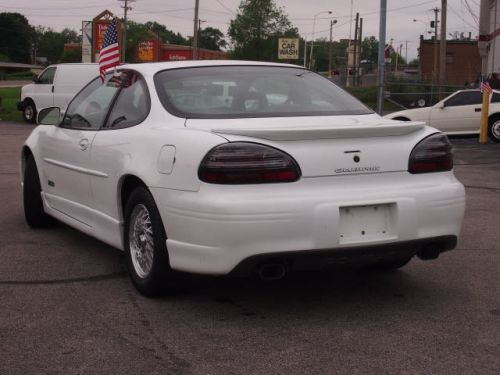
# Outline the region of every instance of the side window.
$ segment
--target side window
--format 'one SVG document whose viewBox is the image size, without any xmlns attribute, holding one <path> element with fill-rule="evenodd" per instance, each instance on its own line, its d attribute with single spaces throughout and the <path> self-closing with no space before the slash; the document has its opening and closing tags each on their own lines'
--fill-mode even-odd
<svg viewBox="0 0 500 375">
<path fill-rule="evenodd" d="M 462 92 L 455 95 L 446 101 L 445 104 L 447 107 L 452 106 L 473 105 L 482 104 L 482 94 L 478 91 L 465 91 L 467 92 Z"/>
<path fill-rule="evenodd" d="M 146 84 L 139 74 L 132 72 L 128 72 L 125 79 L 121 90 L 117 98 L 104 128 L 123 128 L 136 125 L 142 122 L 148 115 L 150 108 L 149 94 L 148 93 Z"/>
<path fill-rule="evenodd" d="M 499 103 L 500 101 L 500 94 L 496 93 L 493 93 L 491 101 L 493 103 Z"/>
<path fill-rule="evenodd" d="M 61 127 L 78 129 L 95 130 L 99 129 L 102 125 L 114 96 L 120 88 L 120 81 L 109 74 L 103 83 L 99 77 L 94 80 L 83 89 L 70 103 L 66 111 L 62 122 Z"/>
<path fill-rule="evenodd" d="M 43 84 L 52 84 L 54 79 L 55 73 L 57 68 L 55 67 L 50 67 L 52 68 L 48 68 L 44 71 L 41 74 L 38 78 L 38 82 L 36 83 Z"/>
</svg>

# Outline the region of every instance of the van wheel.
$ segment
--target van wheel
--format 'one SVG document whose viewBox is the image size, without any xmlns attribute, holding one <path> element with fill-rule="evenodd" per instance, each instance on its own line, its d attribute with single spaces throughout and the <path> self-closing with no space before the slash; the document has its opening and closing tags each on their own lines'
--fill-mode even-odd
<svg viewBox="0 0 500 375">
<path fill-rule="evenodd" d="M 166 293 L 168 294 L 177 292 L 179 287 L 178 275 L 170 268 L 168 254 L 166 246 L 166 235 L 160 215 L 151 193 L 145 187 L 138 187 L 131 194 L 126 205 L 124 234 L 125 254 L 130 276 L 135 287 L 141 294 L 152 297 Z"/>
<path fill-rule="evenodd" d="M 32 228 L 44 228 L 53 226 L 56 222 L 55 219 L 45 213 L 43 206 L 39 176 L 34 158 L 31 154 L 27 160 L 24 174 L 23 193 L 23 198 L 25 218 L 28 225 Z"/>
<path fill-rule="evenodd" d="M 492 116 L 489 120 L 488 134 L 490 138 L 493 142 L 500 142 L 500 116 Z"/>
<path fill-rule="evenodd" d="M 36 121 L 36 117 L 37 113 L 35 104 L 34 103 L 31 99 L 26 99 L 24 102 L 23 117 L 24 121 L 28 122 L 29 123 L 35 123 Z"/>
</svg>

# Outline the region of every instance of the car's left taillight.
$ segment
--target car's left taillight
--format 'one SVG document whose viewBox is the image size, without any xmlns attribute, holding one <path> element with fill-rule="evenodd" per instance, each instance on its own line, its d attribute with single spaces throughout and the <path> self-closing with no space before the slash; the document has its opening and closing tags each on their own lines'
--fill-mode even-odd
<svg viewBox="0 0 500 375">
<path fill-rule="evenodd" d="M 447 171 L 451 170 L 453 167 L 453 148 L 446 135 L 438 133 L 429 136 L 421 141 L 415 146 L 410 155 L 409 162 L 408 171 L 413 174 Z"/>
<path fill-rule="evenodd" d="M 201 163 L 198 171 L 198 175 L 201 181 L 216 184 L 250 184 L 273 183 L 293 182 L 298 180 L 301 175 L 300 168 L 294 159 L 286 153 L 271 146 L 248 142 L 233 142 L 217 146 L 210 151 L 204 158 Z"/>
</svg>

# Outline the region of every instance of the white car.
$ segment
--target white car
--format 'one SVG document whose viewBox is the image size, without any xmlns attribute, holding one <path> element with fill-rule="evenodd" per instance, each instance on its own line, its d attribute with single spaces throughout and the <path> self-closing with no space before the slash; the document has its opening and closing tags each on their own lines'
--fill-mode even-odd
<svg viewBox="0 0 500 375">
<path fill-rule="evenodd" d="M 482 100 L 483 94 L 477 89 L 457 91 L 439 102 L 433 106 L 429 107 L 404 110 L 391 113 L 383 117 L 390 119 L 406 121 L 424 121 L 429 125 L 449 135 L 462 134 L 479 134 L 481 119 Z M 488 133 L 491 140 L 495 142 L 500 142 L 500 91 L 494 90 L 492 95 L 490 95 Z"/>
<path fill-rule="evenodd" d="M 104 84 L 98 79 L 91 82 L 72 100 L 62 119 L 57 108 L 45 109 L 39 115 L 39 122 L 46 124 L 36 127 L 23 146 L 21 160 L 26 221 L 32 228 L 50 225 L 55 218 L 124 251 L 133 283 L 142 294 L 153 295 L 177 287 L 176 271 L 211 275 L 242 274 L 255 271 L 264 279 L 282 278 L 286 272 L 303 268 L 350 262 L 389 269 L 401 267 L 416 255 L 423 259 L 431 259 L 456 246 L 464 213 L 465 202 L 464 187 L 453 175 L 452 148 L 446 136 L 421 122 L 401 123 L 385 120 L 326 79 L 299 66 L 268 63 L 224 61 L 185 61 L 121 66 L 117 76 L 108 75 Z M 232 87 L 230 100 L 213 100 L 213 96 L 220 96 L 220 86 Z"/>
</svg>

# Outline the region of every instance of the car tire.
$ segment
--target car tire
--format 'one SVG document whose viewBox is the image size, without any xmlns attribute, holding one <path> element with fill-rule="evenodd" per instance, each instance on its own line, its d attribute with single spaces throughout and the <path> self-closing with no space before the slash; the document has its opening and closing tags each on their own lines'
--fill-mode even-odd
<svg viewBox="0 0 500 375">
<path fill-rule="evenodd" d="M 393 271 L 394 271 L 407 265 L 413 257 L 414 256 L 410 256 L 410 257 L 399 258 L 393 259 L 383 260 L 376 263 L 370 265 L 365 268 L 372 271 L 388 272 Z"/>
<path fill-rule="evenodd" d="M 166 233 L 158 209 L 150 192 L 144 187 L 138 187 L 131 194 L 126 204 L 125 215 L 124 239 L 126 262 L 132 282 L 138 291 L 142 294 L 149 297 L 175 293 L 179 290 L 179 282 L 178 277 L 170 267 L 168 253 L 166 246 Z"/>
<path fill-rule="evenodd" d="M 500 142 L 500 116 L 496 115 L 498 116 L 493 116 L 489 119 L 488 134 L 490 139 L 494 142 Z"/>
<path fill-rule="evenodd" d="M 26 99 L 24 102 L 23 111 L 22 113 L 24 121 L 30 123 L 35 123 L 36 121 L 37 112 L 36 107 L 34 103 L 31 99 Z"/>
<path fill-rule="evenodd" d="M 39 176 L 35 160 L 31 154 L 27 159 L 24 172 L 23 195 L 23 199 L 25 219 L 28 225 L 32 228 L 45 228 L 53 226 L 56 222 L 55 219 L 45 213 L 43 205 L 43 201 L 41 195 L 41 188 Z"/>
</svg>

